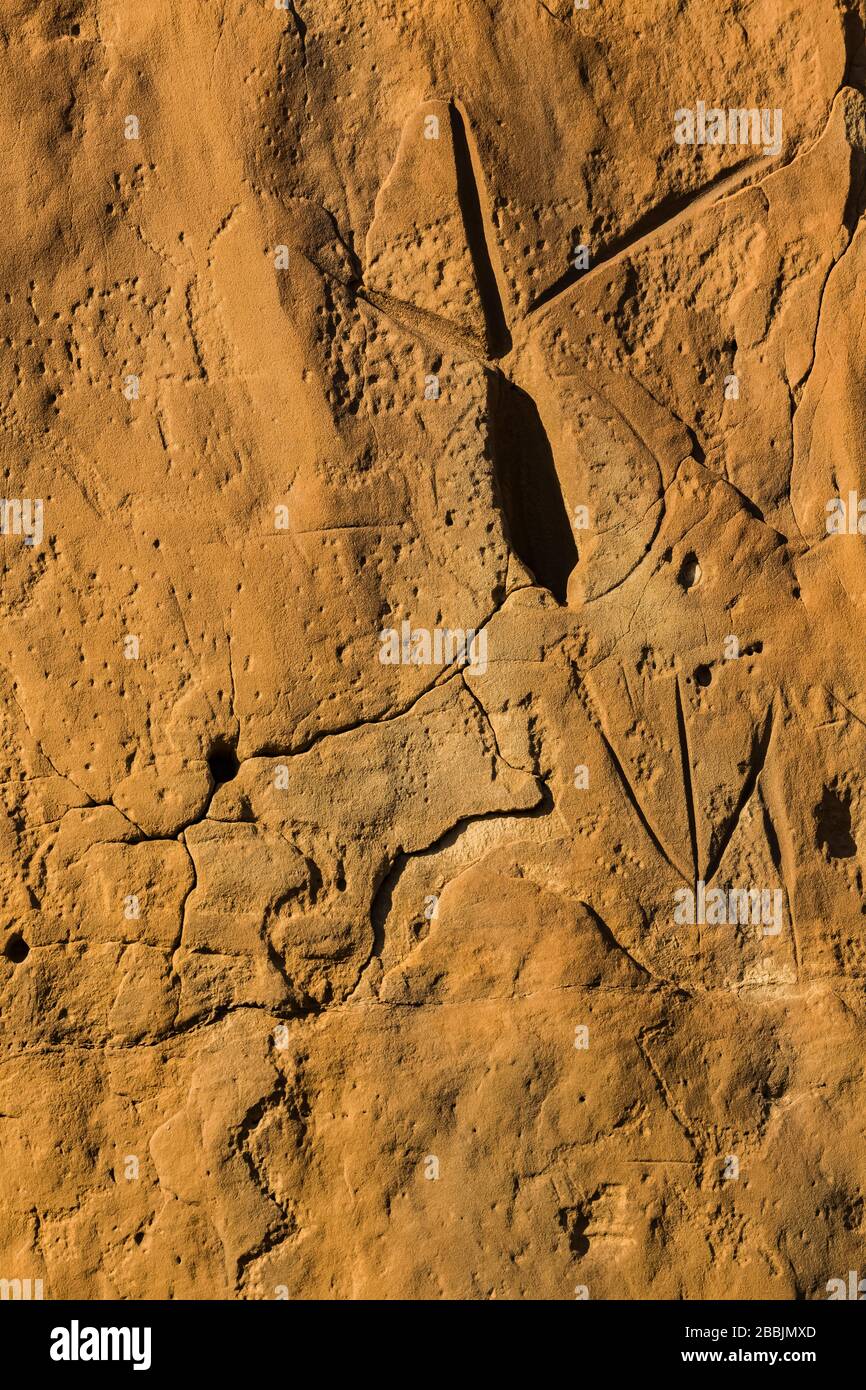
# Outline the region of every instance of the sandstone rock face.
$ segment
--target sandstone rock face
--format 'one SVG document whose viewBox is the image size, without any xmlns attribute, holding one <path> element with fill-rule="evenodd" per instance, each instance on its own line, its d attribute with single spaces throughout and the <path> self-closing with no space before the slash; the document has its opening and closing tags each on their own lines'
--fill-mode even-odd
<svg viewBox="0 0 866 1390">
<path fill-rule="evenodd" d="M 827 1298 L 828 1282 L 864 1265 L 866 979 L 866 549 L 866 64 L 864 0 L 637 4 L 604 0 L 242 1 L 230 6 L 10 0 L 0 34 L 4 137 L 0 312 L 2 859 L 0 947 L 0 1279 L 42 1279 L 47 1298 L 398 1299 Z"/>
</svg>

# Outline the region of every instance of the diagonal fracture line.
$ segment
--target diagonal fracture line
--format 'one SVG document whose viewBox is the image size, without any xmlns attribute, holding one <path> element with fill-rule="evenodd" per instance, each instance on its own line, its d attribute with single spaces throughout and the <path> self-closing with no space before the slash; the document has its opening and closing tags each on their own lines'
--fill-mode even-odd
<svg viewBox="0 0 866 1390">
<path fill-rule="evenodd" d="M 492 209 L 479 152 L 468 116 L 462 102 L 455 98 L 450 104 L 452 133 L 458 200 L 485 321 L 488 355 L 494 358 L 507 356 L 513 345 L 505 311 L 508 289 L 499 254 Z"/>
<path fill-rule="evenodd" d="M 682 768 L 690 837 L 693 859 L 695 881 L 699 878 L 700 863 L 697 828 L 697 821 L 692 779 L 692 766 L 687 727 L 678 674 L 675 683 L 676 711 L 678 732 L 680 743 Z"/>
<path fill-rule="evenodd" d="M 488 359 L 486 345 L 473 334 L 460 328 L 451 321 L 431 311 L 420 308 L 383 292 L 356 285 L 354 289 L 357 296 L 379 312 L 386 315 L 411 335 L 425 339 L 440 351 L 444 348 L 488 366 L 494 366 Z"/>
<path fill-rule="evenodd" d="M 527 312 L 532 315 L 551 305 L 575 286 L 596 277 L 602 270 L 609 269 L 632 253 L 642 249 L 660 233 L 673 231 L 700 210 L 720 204 L 733 194 L 752 186 L 770 166 L 782 167 L 774 156 L 758 160 L 750 160 L 730 173 L 722 173 L 695 192 L 673 200 L 673 211 L 666 214 L 666 201 L 640 218 L 627 233 L 610 244 L 587 272 L 570 268 L 532 302 Z"/>
</svg>

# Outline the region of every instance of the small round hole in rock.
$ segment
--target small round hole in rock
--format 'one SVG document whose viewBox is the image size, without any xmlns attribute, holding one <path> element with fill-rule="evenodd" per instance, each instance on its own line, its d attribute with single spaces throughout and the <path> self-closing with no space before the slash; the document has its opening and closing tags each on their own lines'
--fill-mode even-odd
<svg viewBox="0 0 866 1390">
<path fill-rule="evenodd" d="M 3 953 L 8 960 L 14 964 L 22 963 L 26 959 L 29 954 L 30 950 L 29 946 L 20 934 L 14 933 L 8 940 L 5 946 Z"/>
<path fill-rule="evenodd" d="M 227 782 L 235 778 L 239 769 L 239 763 L 236 752 L 233 746 L 224 740 L 219 740 L 213 744 L 207 758 L 208 767 L 215 783 L 219 784 Z"/>
<path fill-rule="evenodd" d="M 695 680 L 698 686 L 705 687 L 710 685 L 712 678 L 712 673 L 709 665 L 699 665 L 694 672 Z"/>
<path fill-rule="evenodd" d="M 701 579 L 702 571 L 696 555 L 691 551 L 683 560 L 678 575 L 678 581 L 683 588 L 688 590 L 696 585 Z"/>
</svg>

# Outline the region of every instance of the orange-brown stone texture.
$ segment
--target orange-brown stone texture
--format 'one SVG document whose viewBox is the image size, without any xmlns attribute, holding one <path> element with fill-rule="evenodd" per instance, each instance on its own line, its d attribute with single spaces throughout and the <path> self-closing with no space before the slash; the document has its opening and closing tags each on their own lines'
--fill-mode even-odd
<svg viewBox="0 0 866 1390">
<path fill-rule="evenodd" d="M 863 0 L 230 0 L 3 0 L 0 22 L 0 442 L 2 446 L 0 1078 L 0 1280 L 42 1280 L 45 1298 L 395 1299 L 818 1298 L 864 1263 L 866 966 L 866 514 L 866 97 Z"/>
</svg>

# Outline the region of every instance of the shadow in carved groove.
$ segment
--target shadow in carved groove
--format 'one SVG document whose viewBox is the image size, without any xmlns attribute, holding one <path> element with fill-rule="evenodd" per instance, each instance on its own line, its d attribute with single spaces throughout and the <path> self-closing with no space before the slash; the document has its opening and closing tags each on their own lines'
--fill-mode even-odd
<svg viewBox="0 0 866 1390">
<path fill-rule="evenodd" d="M 578 554 L 549 441 L 534 401 L 527 393 L 497 373 L 490 376 L 489 395 L 491 438 L 495 470 L 510 544 L 538 583 L 548 588 L 560 604 L 565 604 L 569 577 L 577 562 Z"/>
</svg>

